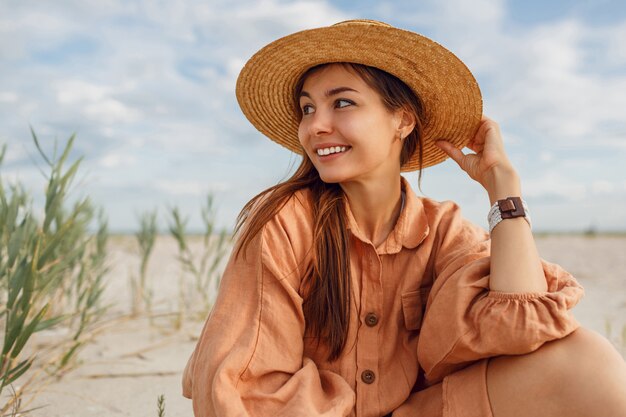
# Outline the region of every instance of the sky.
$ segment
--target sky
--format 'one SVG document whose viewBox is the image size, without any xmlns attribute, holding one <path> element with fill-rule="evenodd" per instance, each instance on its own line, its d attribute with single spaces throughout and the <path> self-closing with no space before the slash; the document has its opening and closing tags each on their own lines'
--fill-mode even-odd
<svg viewBox="0 0 626 417">
<path fill-rule="evenodd" d="M 0 144 L 7 144 L 7 153 L 0 171 L 4 183 L 21 183 L 32 192 L 35 206 L 40 206 L 45 182 L 45 166 L 29 134 L 32 127 L 49 155 L 76 132 L 71 159 L 84 157 L 71 198 L 87 195 L 106 212 L 112 232 L 136 231 L 142 213 L 158 209 L 160 230 L 166 231 L 170 210 L 176 206 L 189 220 L 189 230 L 201 230 L 200 209 L 210 192 L 216 200 L 218 226 L 231 229 L 239 210 L 254 195 L 290 175 L 300 158 L 263 137 L 241 114 L 234 93 L 237 76 L 247 59 L 267 43 L 294 32 L 356 18 L 375 19 L 428 36 L 452 51 L 471 69 L 482 90 L 485 114 L 499 122 L 509 157 L 522 178 L 522 194 L 528 203 L 535 231 L 626 231 L 626 2 L 601 0 L 553 1 L 455 0 L 389 1 L 191 0 L 169 1 L 125 0 L 0 0 Z M 486 228 L 489 199 L 483 188 L 471 179 L 450 159 L 441 164 L 424 170 L 420 193 L 416 173 L 406 175 L 415 190 L 428 198 L 457 201 L 468 219 Z"/>
</svg>

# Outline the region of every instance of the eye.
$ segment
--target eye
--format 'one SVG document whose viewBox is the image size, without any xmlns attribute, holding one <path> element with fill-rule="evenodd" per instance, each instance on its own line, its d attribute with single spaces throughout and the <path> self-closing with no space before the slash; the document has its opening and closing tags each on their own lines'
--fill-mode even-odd
<svg viewBox="0 0 626 417">
<path fill-rule="evenodd" d="M 302 114 L 305 115 L 310 114 L 313 112 L 314 108 L 312 105 L 308 104 L 307 104 L 303 106 L 302 107 Z"/>
<path fill-rule="evenodd" d="M 335 106 L 338 108 L 343 108 L 354 104 L 355 103 L 350 100 L 344 99 L 339 99 L 335 102 Z"/>
</svg>

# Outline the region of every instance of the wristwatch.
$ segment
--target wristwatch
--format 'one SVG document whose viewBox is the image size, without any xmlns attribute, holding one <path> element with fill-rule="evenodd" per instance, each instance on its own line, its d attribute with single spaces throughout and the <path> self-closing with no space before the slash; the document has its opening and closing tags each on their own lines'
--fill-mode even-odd
<svg viewBox="0 0 626 417">
<path fill-rule="evenodd" d="M 509 197 L 505 199 L 498 200 L 491 208 L 488 215 L 489 233 L 491 233 L 494 227 L 503 220 L 506 219 L 520 217 L 524 217 L 528 224 L 532 227 L 530 218 L 530 214 L 526 202 L 519 197 Z"/>
</svg>

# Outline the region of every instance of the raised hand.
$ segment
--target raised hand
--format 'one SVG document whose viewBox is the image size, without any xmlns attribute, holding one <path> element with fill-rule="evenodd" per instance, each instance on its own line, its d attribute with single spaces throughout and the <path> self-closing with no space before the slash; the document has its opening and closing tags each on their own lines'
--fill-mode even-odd
<svg viewBox="0 0 626 417">
<path fill-rule="evenodd" d="M 440 140 L 435 143 L 445 152 L 473 179 L 483 185 L 490 195 L 500 194 L 497 190 L 509 189 L 508 193 L 519 193 L 519 181 L 517 174 L 506 153 L 498 124 L 493 120 L 483 116 L 480 126 L 476 134 L 466 147 L 476 153 L 465 153 L 445 140 Z"/>
</svg>

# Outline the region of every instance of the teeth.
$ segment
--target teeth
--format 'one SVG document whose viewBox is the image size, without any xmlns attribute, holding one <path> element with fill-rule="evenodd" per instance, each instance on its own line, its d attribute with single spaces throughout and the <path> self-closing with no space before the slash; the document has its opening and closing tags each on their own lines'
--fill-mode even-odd
<svg viewBox="0 0 626 417">
<path fill-rule="evenodd" d="M 336 147 L 331 147 L 317 150 L 318 155 L 322 156 L 331 154 L 335 153 L 344 152 L 347 148 L 344 146 L 334 146 Z"/>
</svg>

